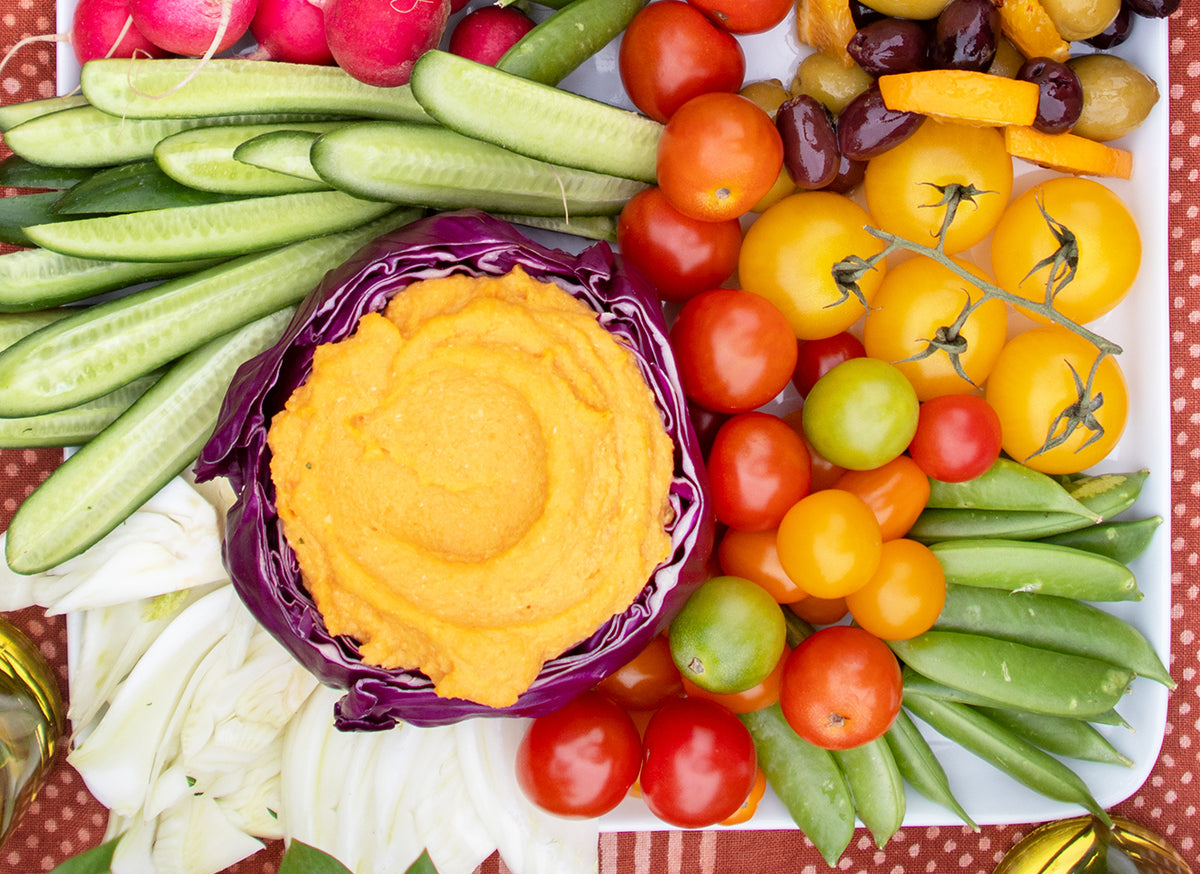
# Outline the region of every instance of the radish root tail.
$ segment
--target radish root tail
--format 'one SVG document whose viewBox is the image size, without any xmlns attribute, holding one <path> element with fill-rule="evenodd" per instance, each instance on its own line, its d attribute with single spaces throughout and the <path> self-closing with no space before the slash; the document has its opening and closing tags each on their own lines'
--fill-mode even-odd
<svg viewBox="0 0 1200 874">
<path fill-rule="evenodd" d="M 232 14 L 233 0 L 221 0 L 221 15 L 217 29 L 204 55 L 198 59 L 197 63 L 180 82 L 164 91 L 155 94 L 146 92 L 139 89 L 133 79 L 133 73 L 132 66 L 129 78 L 130 88 L 140 96 L 152 99 L 160 99 L 168 96 L 178 91 L 190 83 L 206 64 L 215 56 L 218 47 L 224 39 Z"/>
<path fill-rule="evenodd" d="M 2 72 L 18 51 L 28 45 L 36 43 L 47 42 L 57 43 L 62 42 L 66 42 L 70 40 L 69 34 L 46 34 L 26 37 L 20 40 L 12 46 L 0 61 L 0 72 Z"/>
</svg>

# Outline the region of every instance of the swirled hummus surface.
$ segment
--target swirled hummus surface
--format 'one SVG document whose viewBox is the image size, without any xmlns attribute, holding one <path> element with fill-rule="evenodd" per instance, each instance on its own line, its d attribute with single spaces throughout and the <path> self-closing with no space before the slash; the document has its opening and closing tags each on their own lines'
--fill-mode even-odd
<svg viewBox="0 0 1200 874">
<path fill-rule="evenodd" d="M 353 636 L 366 663 L 423 671 L 441 694 L 499 707 L 510 705 L 533 681 L 544 663 L 592 634 L 603 622 L 629 606 L 672 547 L 665 530 L 674 448 L 633 355 L 599 324 L 594 311 L 555 285 L 532 279 L 518 268 L 506 276 L 477 278 L 461 275 L 418 281 L 393 298 L 384 312 L 364 315 L 352 337 L 316 348 L 312 373 L 272 421 L 269 436 L 277 509 L 305 581 L 331 633 Z"/>
</svg>

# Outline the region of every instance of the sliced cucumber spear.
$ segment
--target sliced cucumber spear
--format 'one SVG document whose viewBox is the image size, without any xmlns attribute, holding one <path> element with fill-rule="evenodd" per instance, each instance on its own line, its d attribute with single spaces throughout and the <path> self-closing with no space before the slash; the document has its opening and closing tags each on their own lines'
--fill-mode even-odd
<svg viewBox="0 0 1200 874">
<path fill-rule="evenodd" d="M 431 117 L 458 132 L 543 161 L 651 183 L 656 180 L 656 152 L 663 125 L 642 115 L 548 85 L 544 85 L 438 49 L 424 53 L 414 65 L 410 82 L 414 96 Z"/>
<path fill-rule="evenodd" d="M 210 60 L 198 70 L 195 59 L 99 59 L 85 64 L 80 74 L 82 94 L 97 108 L 124 118 L 183 118 L 241 113 L 310 113 L 416 121 L 429 121 L 407 86 L 379 87 L 359 82 L 338 67 L 228 58 Z M 190 75 L 190 81 L 177 88 Z"/>
<path fill-rule="evenodd" d="M 395 204 L 361 199 L 337 190 L 250 198 L 226 202 L 54 222 L 25 228 L 25 233 L 39 246 L 76 257 L 136 261 L 169 261 L 237 255 L 270 248 L 327 233 L 354 228 L 394 210 Z"/>
<path fill-rule="evenodd" d="M 632 195 L 646 187 L 643 183 L 619 177 L 545 163 L 439 126 L 381 122 L 360 122 L 322 135 L 311 147 L 311 162 L 318 174 L 339 189 L 359 196 L 444 209 L 473 208 L 526 215 L 560 216 L 617 214 Z"/>
<path fill-rule="evenodd" d="M 192 463 L 215 427 L 220 404 L 239 365 L 279 339 L 291 315 L 291 310 L 281 310 L 217 339 L 182 358 L 132 406 L 101 433 L 58 467 L 18 508 L 7 531 L 5 548 L 8 565 L 15 573 L 30 574 L 43 572 L 78 554 L 104 537 L 168 482 Z"/>
<path fill-rule="evenodd" d="M 37 416 L 9 418 L 0 418 L 0 448 L 10 449 L 25 448 L 47 448 L 77 446 L 93 439 L 126 410 L 151 387 L 160 375 L 156 373 L 142 377 L 103 396 L 72 408 Z"/>
</svg>

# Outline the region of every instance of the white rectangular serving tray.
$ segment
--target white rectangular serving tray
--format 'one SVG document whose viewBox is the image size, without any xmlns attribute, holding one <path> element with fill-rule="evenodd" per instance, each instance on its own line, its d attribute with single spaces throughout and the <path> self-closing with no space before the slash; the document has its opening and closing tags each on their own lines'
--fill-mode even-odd
<svg viewBox="0 0 1200 874">
<path fill-rule="evenodd" d="M 1138 20 L 1133 37 L 1114 52 L 1128 58 L 1157 82 L 1161 99 L 1144 125 L 1117 144 L 1134 152 L 1134 171 L 1131 180 L 1102 180 L 1124 199 L 1135 215 L 1142 233 L 1143 261 L 1136 285 L 1122 305 L 1090 326 L 1125 349 L 1119 359 L 1131 388 L 1129 427 L 1120 444 L 1098 470 L 1125 471 L 1147 468 L 1151 473 L 1141 497 L 1129 516 L 1161 516 L 1164 522 L 1148 551 L 1132 565 L 1146 598 L 1137 604 L 1102 605 L 1136 625 L 1166 659 L 1169 653 L 1171 608 L 1170 499 L 1171 472 L 1169 355 L 1168 190 L 1168 30 L 1166 21 Z M 1119 709 L 1131 728 L 1100 727 L 1116 747 L 1134 762 L 1133 767 L 1071 762 L 1102 806 L 1111 807 L 1132 796 L 1149 776 L 1159 754 L 1166 724 L 1168 691 L 1159 684 L 1139 678 Z M 969 814 L 980 824 L 1031 823 L 1077 815 L 1081 810 L 1035 794 L 977 758 L 922 726 L 949 776 L 953 790 Z M 810 51 L 795 38 L 795 17 L 791 17 L 767 33 L 741 37 L 747 60 L 746 82 L 775 78 L 788 85 L 800 59 Z M 605 48 L 562 83 L 564 87 L 632 109 L 619 81 L 616 42 Z M 604 831 L 643 831 L 669 828 L 635 799 L 628 799 L 601 821 Z M 909 791 L 905 826 L 959 825 L 955 815 Z M 753 819 L 737 829 L 793 829 L 793 820 L 778 800 L 769 792 Z M 79 67 L 68 43 L 57 48 L 58 93 L 68 93 L 78 85 Z M 1018 160 L 1016 192 L 1050 174 Z M 76 0 L 57 0 L 58 32 L 69 33 Z M 489 1 L 472 0 L 469 10 Z"/>
</svg>

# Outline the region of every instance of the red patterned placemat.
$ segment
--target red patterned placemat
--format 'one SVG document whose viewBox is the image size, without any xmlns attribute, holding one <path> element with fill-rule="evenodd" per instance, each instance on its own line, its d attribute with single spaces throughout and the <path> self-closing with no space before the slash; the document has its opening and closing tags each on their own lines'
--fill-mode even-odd
<svg viewBox="0 0 1200 874">
<path fill-rule="evenodd" d="M 1170 151 L 1169 233 L 1171 330 L 1172 537 L 1172 672 L 1180 684 L 1171 698 L 1161 756 L 1145 785 L 1115 811 L 1164 833 L 1194 867 L 1200 868 L 1200 765 L 1194 744 L 1200 744 L 1200 714 L 1197 710 L 1200 614 L 1200 402 L 1200 206 L 1195 187 L 1200 175 L 1200 5 L 1188 0 L 1170 22 Z M 809 842 L 796 831 L 660 832 L 603 835 L 600 842 L 600 870 L 606 874 L 749 874 L 788 871 L 816 874 L 828 868 Z M 978 834 L 961 827 L 903 828 L 882 851 L 875 848 L 869 836 L 860 829 L 838 870 L 918 874 L 987 872 L 1031 827 L 1014 825 L 983 828 Z M 46 872 L 64 859 L 101 841 L 108 816 L 71 768 L 61 761 L 39 799 L 0 853 L 0 872 Z M 25 47 L 0 75 L 0 98 L 6 103 L 54 95 L 54 46 L 48 43 Z M 19 502 L 60 460 L 57 451 L 0 451 L 0 526 L 5 526 Z M 0 46 L 9 47 L 28 34 L 54 32 L 54 0 L 17 0 L 0 11 Z M 62 619 L 47 618 L 34 608 L 14 615 L 56 667 L 65 690 L 65 629 Z M 273 874 L 279 864 L 278 844 L 230 869 L 233 874 Z M 486 874 L 499 874 L 508 870 L 495 855 L 480 870 Z"/>
</svg>

